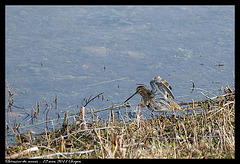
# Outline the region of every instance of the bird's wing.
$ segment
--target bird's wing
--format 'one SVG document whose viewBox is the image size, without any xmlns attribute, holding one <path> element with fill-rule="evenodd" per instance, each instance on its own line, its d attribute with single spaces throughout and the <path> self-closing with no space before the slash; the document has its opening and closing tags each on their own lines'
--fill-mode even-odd
<svg viewBox="0 0 240 164">
<path fill-rule="evenodd" d="M 151 80 L 155 82 L 154 83 L 159 87 L 159 89 L 163 90 L 164 89 L 174 100 L 174 96 L 170 89 L 161 81 L 157 79 L 155 79 Z"/>
<path fill-rule="evenodd" d="M 171 107 L 169 103 L 169 102 L 164 99 L 160 97 L 155 97 L 154 99 L 154 103 L 151 103 L 151 109 L 158 112 L 163 112 L 168 111 Z"/>
<path fill-rule="evenodd" d="M 168 82 L 160 77 L 161 76 L 158 76 L 153 79 L 157 79 L 163 82 L 168 88 L 172 90 L 172 88 Z"/>
</svg>

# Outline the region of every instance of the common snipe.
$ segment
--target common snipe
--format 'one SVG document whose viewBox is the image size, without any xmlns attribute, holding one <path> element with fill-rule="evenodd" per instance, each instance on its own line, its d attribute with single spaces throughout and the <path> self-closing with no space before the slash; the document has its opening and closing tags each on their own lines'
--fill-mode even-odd
<svg viewBox="0 0 240 164">
<path fill-rule="evenodd" d="M 172 111 L 181 110 L 181 109 L 178 104 L 171 100 L 171 96 L 174 100 L 174 96 L 172 92 L 171 91 L 172 88 L 168 82 L 160 77 L 161 76 L 156 76 L 158 77 L 153 78 L 150 82 L 152 89 L 151 91 L 147 89 L 143 86 L 138 86 L 135 93 L 127 99 L 124 103 L 126 102 L 134 96 L 135 95 L 139 93 L 144 101 L 144 103 L 147 107 L 150 110 L 158 112 L 167 112 Z"/>
</svg>

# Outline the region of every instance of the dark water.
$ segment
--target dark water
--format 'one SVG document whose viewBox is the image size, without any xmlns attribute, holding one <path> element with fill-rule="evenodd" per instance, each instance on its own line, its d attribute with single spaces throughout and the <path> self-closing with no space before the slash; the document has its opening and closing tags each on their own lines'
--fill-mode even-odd
<svg viewBox="0 0 240 164">
<path fill-rule="evenodd" d="M 160 76 L 168 81 L 171 85 L 177 102 L 205 99 L 200 90 L 211 97 L 220 93 L 218 90 L 227 84 L 234 86 L 234 67 L 235 63 L 234 54 L 235 13 L 234 6 L 111 6 L 6 6 L 6 82 L 14 86 L 13 92 L 24 91 L 14 97 L 14 105 L 26 109 L 30 114 L 32 107 L 36 110 L 36 102 L 40 102 L 40 113 L 37 121 L 45 120 L 46 112 L 42 114 L 46 107 L 44 99 L 53 106 L 49 114 L 49 118 L 56 118 L 56 111 L 63 117 L 65 110 L 76 114 L 83 99 L 104 92 L 104 100 L 100 99 L 88 105 L 88 109 L 99 109 L 123 103 L 135 90 L 138 83 L 145 84 L 150 89 L 149 81 L 156 76 Z M 23 127 L 24 122 L 29 121 L 29 117 L 23 121 L 27 114 L 21 109 L 13 108 L 13 112 L 23 116 L 13 117 L 8 116 L 6 122 L 13 123 L 14 117 L 17 123 L 21 123 Z M 136 96 L 130 101 L 133 105 L 140 101 L 140 96 Z M 56 93 L 58 109 L 56 110 L 53 103 Z M 194 81 L 196 89 L 191 93 L 192 84 L 190 80 Z M 6 85 L 6 104 L 8 104 L 8 94 Z M 44 126 L 37 129 L 40 131 L 44 130 Z"/>
</svg>

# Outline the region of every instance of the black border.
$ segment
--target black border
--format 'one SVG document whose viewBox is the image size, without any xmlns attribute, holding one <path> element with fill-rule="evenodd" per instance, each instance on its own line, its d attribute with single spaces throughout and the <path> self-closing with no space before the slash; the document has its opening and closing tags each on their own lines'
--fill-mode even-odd
<svg viewBox="0 0 240 164">
<path fill-rule="evenodd" d="M 146 2 L 142 1 L 127 2 L 121 1 L 83 1 L 70 1 L 72 0 L 64 1 L 47 1 L 43 0 L 39 1 L 25 0 L 21 1 L 17 0 L 4 0 L 4 5 L 1 5 L 2 19 L 0 20 L 4 21 L 2 24 L 3 28 L 1 38 L 4 39 L 3 43 L 5 43 L 5 12 L 5 7 L 9 5 L 235 5 L 235 29 L 238 27 L 239 18 L 238 16 L 240 12 L 238 10 L 240 2 L 239 0 L 219 1 L 194 1 L 190 0 L 180 1 L 157 1 L 159 2 L 153 1 Z M 240 159 L 240 148 L 239 144 L 240 134 L 240 129 L 239 122 L 238 118 L 240 113 L 238 106 L 238 101 L 236 101 L 236 105 L 235 109 L 236 113 L 235 120 L 236 125 L 235 126 L 235 134 L 236 138 L 235 147 L 235 159 Z M 3 70 L 4 74 L 4 78 L 1 78 L 2 80 L 1 88 L 2 92 L 0 93 L 4 93 L 5 98 L 5 86 L 6 88 L 5 79 L 6 76 L 5 71 L 5 45 L 0 49 L 3 51 L 1 57 L 1 63 Z M 5 159 L 5 151 L 5 140 L 5 131 L 1 133 L 1 154 L 2 158 L 0 158 L 5 160 L 5 163 L 20 163 L 15 160 L 12 160 Z M 79 161 L 82 163 L 95 163 L 100 161 L 86 159 L 76 160 L 75 159 L 71 161 Z M 236 36 L 240 36 L 239 31 L 235 30 L 235 53 L 236 54 L 239 52 L 236 45 L 238 45 L 237 38 Z M 0 116 L 2 129 L 5 129 L 5 113 Z M 235 80 L 239 81 L 236 75 L 238 75 L 238 70 L 235 65 Z M 1 103 L 2 106 L 1 110 L 5 109 L 5 99 L 2 99 L 3 103 Z M 107 162 L 111 163 L 114 161 L 108 159 L 100 162 Z M 42 160 L 37 160 L 38 163 L 43 163 L 45 159 L 40 159 Z M 37 161 L 33 160 L 19 159 L 22 161 Z M 237 59 L 239 55 L 235 55 L 235 60 L 235 61 L 239 61 Z M 61 161 L 51 160 L 48 162 L 52 162 L 56 161 L 58 163 Z M 239 96 L 235 93 L 237 100 Z M 153 160 L 157 163 L 158 161 Z M 144 162 L 144 160 L 141 161 Z M 136 162 L 138 161 L 133 161 Z"/>
</svg>

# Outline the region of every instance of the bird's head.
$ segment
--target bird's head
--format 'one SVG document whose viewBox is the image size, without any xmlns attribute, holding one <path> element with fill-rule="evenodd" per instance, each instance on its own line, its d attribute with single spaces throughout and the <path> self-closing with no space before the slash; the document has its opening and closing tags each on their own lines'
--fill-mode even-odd
<svg viewBox="0 0 240 164">
<path fill-rule="evenodd" d="M 143 97 L 144 96 L 150 95 L 151 93 L 151 91 L 150 91 L 143 86 L 141 86 L 143 85 L 139 86 L 136 88 L 136 92 L 125 101 L 124 100 L 124 104 L 126 102 L 134 96 L 134 95 L 139 94 Z"/>
</svg>

